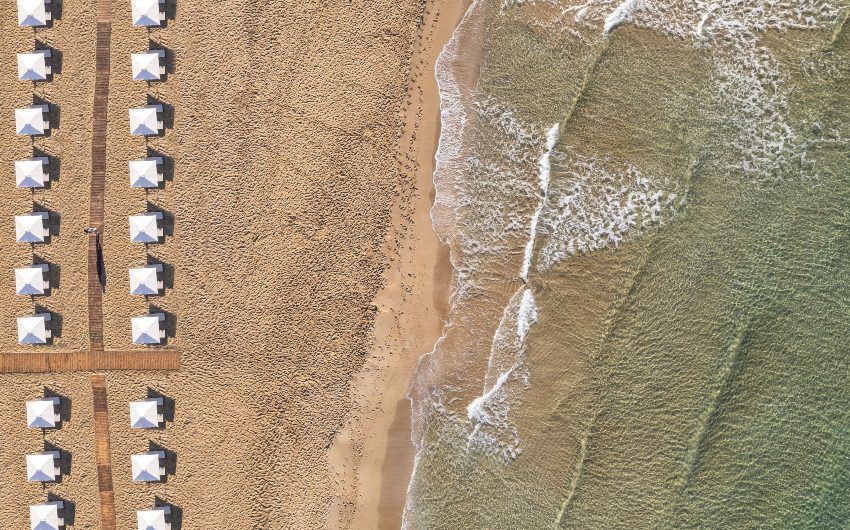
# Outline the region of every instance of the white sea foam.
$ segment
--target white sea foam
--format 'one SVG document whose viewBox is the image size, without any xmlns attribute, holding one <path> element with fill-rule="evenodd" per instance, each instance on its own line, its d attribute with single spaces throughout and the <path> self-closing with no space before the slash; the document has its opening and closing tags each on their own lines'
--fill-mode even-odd
<svg viewBox="0 0 850 530">
<path fill-rule="evenodd" d="M 540 200 L 531 220 L 528 240 L 525 247 L 520 277 L 523 281 L 527 281 L 533 255 L 534 247 L 537 235 L 537 229 L 540 216 L 548 195 L 548 191 L 551 173 L 551 158 L 559 137 L 560 124 L 555 124 L 546 132 L 546 141 L 545 150 L 539 159 L 538 169 L 540 192 Z"/>
<path fill-rule="evenodd" d="M 494 395 L 501 390 L 508 377 L 513 373 L 514 369 L 513 366 L 508 370 L 500 374 L 492 387 L 483 394 L 472 401 L 467 407 L 467 415 L 469 420 L 474 426 L 473 431 L 469 437 L 467 448 L 469 450 L 476 439 L 480 429 L 483 425 L 492 426 L 496 425 L 496 421 L 488 411 L 492 406 L 491 402 Z"/>
<path fill-rule="evenodd" d="M 625 0 L 612 12 L 604 19 L 603 35 L 608 35 L 612 29 L 621 24 L 629 22 L 633 20 L 633 16 L 635 12 L 643 8 L 644 0 Z"/>
<path fill-rule="evenodd" d="M 517 327 L 515 344 L 519 346 L 523 345 L 532 326 L 537 322 L 538 316 L 538 312 L 535 299 L 531 290 L 526 288 L 522 292 L 522 296 L 517 313 Z"/>
<path fill-rule="evenodd" d="M 436 197 L 434 206 L 431 211 L 432 222 L 438 235 L 444 243 L 449 243 L 452 236 L 450 228 L 457 221 L 459 213 L 451 208 L 452 199 L 451 192 L 454 183 L 459 180 L 466 163 L 465 143 L 468 123 L 467 109 L 471 107 L 473 95 L 469 90 L 464 91 L 463 72 L 454 67 L 457 60 L 463 53 L 462 44 L 464 28 L 468 26 L 475 17 L 473 16 L 480 8 L 480 0 L 474 0 L 453 34 L 437 58 L 435 65 L 435 76 L 440 99 L 440 112 L 441 126 L 437 149 L 435 153 L 435 169 L 434 176 Z"/>
<path fill-rule="evenodd" d="M 576 4 L 574 0 L 533 0 L 526 2 L 506 2 L 504 7 L 517 7 L 529 4 L 543 5 L 557 8 L 556 15 L 550 18 L 536 20 L 540 25 L 554 31 L 577 25 L 590 29 L 603 29 L 602 34 L 607 35 L 614 28 L 623 23 L 630 23 L 681 38 L 702 34 L 705 28 L 707 34 L 748 35 L 754 38 L 756 34 L 769 29 L 814 29 L 835 22 L 843 10 L 829 1 L 821 0 L 587 0 L 581 4 Z"/>
<path fill-rule="evenodd" d="M 539 182 L 541 193 L 545 198 L 548 189 L 551 173 L 551 158 L 555 147 L 559 138 L 560 124 L 555 124 L 546 132 L 546 139 L 545 150 L 541 156 L 538 164 L 539 170 Z"/>
<path fill-rule="evenodd" d="M 565 163 L 567 174 L 560 177 L 556 184 L 550 187 L 549 198 L 543 211 L 541 220 L 545 239 L 538 257 L 538 269 L 544 271 L 569 256 L 617 245 L 672 217 L 681 202 L 678 193 L 664 189 L 663 183 L 645 175 L 635 166 L 595 157 L 586 157 L 572 154 Z"/>
<path fill-rule="evenodd" d="M 705 25 L 709 18 L 715 10 L 719 8 L 719 5 L 715 3 L 710 6 L 705 11 L 702 15 L 697 25 L 694 30 L 694 34 L 697 38 L 701 38 L 703 35 L 703 29 Z"/>
<path fill-rule="evenodd" d="M 504 258 L 515 255 L 528 241 L 529 222 L 540 202 L 541 195 L 538 166 L 545 142 L 545 131 L 524 121 L 510 108 L 491 97 L 482 97 L 467 110 L 467 116 L 476 123 L 477 136 L 469 140 L 463 170 L 435 175 L 435 186 L 438 190 L 432 216 L 441 238 L 451 244 L 454 255 L 453 263 L 458 273 L 458 293 L 466 293 L 471 276 L 482 267 L 509 267 L 514 260 Z M 523 267 L 516 263 L 516 272 Z"/>
</svg>

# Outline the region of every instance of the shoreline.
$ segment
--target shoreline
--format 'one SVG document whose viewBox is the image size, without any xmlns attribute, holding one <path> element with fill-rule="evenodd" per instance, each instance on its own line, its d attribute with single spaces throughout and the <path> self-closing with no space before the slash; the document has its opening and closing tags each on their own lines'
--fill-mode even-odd
<svg viewBox="0 0 850 530">
<path fill-rule="evenodd" d="M 328 458 L 331 474 L 337 482 L 339 499 L 334 500 L 329 513 L 329 526 L 355 528 L 400 528 L 415 455 L 411 437 L 411 407 L 407 395 L 412 376 L 421 356 L 432 349 L 441 334 L 448 309 L 449 290 L 452 272 L 448 247 L 440 242 L 433 228 L 430 213 L 435 194 L 433 177 L 441 124 L 440 99 L 435 72 L 436 61 L 472 1 L 430 0 L 425 8 L 418 36 L 411 55 L 409 79 L 404 99 L 403 128 L 398 141 L 398 162 L 406 183 L 397 193 L 385 249 L 390 265 L 385 274 L 385 285 L 372 302 L 378 312 L 372 332 L 373 343 L 363 369 L 351 382 L 352 412 L 328 449 Z"/>
</svg>

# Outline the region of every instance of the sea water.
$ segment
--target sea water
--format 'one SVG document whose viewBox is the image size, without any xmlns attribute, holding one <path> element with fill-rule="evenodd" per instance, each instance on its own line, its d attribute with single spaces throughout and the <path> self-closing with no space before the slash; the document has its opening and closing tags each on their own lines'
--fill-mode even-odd
<svg viewBox="0 0 850 530">
<path fill-rule="evenodd" d="M 848 0 L 475 0 L 437 63 L 443 125 L 437 157 L 433 222 L 439 237 L 450 246 L 453 274 L 449 315 L 440 341 L 421 359 L 411 389 L 416 460 L 404 517 L 405 528 L 846 528 L 850 523 L 850 40 Z"/>
</svg>

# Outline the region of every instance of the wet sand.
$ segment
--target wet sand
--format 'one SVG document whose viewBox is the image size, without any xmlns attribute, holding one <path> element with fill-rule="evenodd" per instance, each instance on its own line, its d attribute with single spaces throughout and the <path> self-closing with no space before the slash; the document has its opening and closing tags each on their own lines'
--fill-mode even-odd
<svg viewBox="0 0 850 530">
<path fill-rule="evenodd" d="M 428 1 L 414 54 L 405 104 L 404 133 L 400 141 L 400 164 L 408 179 L 407 186 L 393 211 L 393 231 L 389 235 L 387 250 L 392 257 L 384 288 L 375 300 L 378 313 L 374 330 L 374 344 L 365 367 L 355 380 L 352 390 L 355 406 L 341 436 L 330 450 L 330 460 L 339 482 L 341 496 L 335 526 L 361 528 L 398 528 L 401 523 L 408 485 L 414 462 L 414 448 L 411 442 L 410 404 L 406 397 L 411 377 L 420 356 L 430 350 L 439 337 L 447 311 L 451 266 L 447 247 L 438 240 L 431 223 L 430 210 L 434 197 L 433 177 L 434 159 L 440 132 L 440 102 L 434 75 L 435 61 L 468 7 L 469 2 Z"/>
<path fill-rule="evenodd" d="M 448 283 L 435 240 L 429 262 L 409 253 L 426 223 L 429 182 L 411 149 L 396 155 L 413 133 L 406 103 L 415 84 L 433 71 L 408 64 L 416 42 L 420 2 L 391 0 L 327 5 L 179 0 L 167 27 L 150 31 L 130 27 L 130 0 L 114 0 L 104 247 L 107 282 L 104 298 L 105 348 L 127 348 L 130 341 L 129 318 L 150 311 L 167 313 L 168 344 L 183 351 L 183 370 L 171 373 L 108 372 L 114 490 L 119 528 L 135 527 L 135 510 L 151 507 L 157 499 L 173 505 L 184 530 L 219 528 L 324 528 L 341 512 L 352 525 L 360 516 L 355 503 L 338 508 L 339 477 L 328 465 L 328 451 L 353 409 L 358 417 L 365 403 L 352 388 L 375 363 L 396 355 L 381 330 L 406 338 L 404 368 L 386 375 L 384 393 L 371 386 L 367 393 L 393 400 L 388 422 L 372 425 L 369 435 L 389 431 L 413 361 L 439 327 L 439 304 L 418 328 L 406 308 L 424 291 L 430 300 L 446 297 L 429 282 Z M 8 471 L 0 489 L 0 528 L 24 528 L 28 504 L 44 501 L 50 491 L 75 504 L 75 528 L 99 528 L 89 374 L 0 375 L 0 466 Z M 79 0 L 64 0 L 61 20 L 37 34 L 62 53 L 62 73 L 37 89 L 59 106 L 61 120 L 51 137 L 35 141 L 60 161 L 59 180 L 36 198 L 58 214 L 58 235 L 38 252 L 60 269 L 57 289 L 39 304 L 54 312 L 59 332 L 54 348 L 81 349 L 86 346 L 86 227 L 91 163 L 90 125 L 94 87 L 95 7 Z M 15 53 L 32 48 L 32 30 L 17 28 L 13 8 L 0 15 L 0 99 L 7 119 L 0 135 L 0 161 L 8 177 L 0 188 L 4 228 L 0 248 L 0 351 L 16 351 L 14 317 L 33 311 L 30 299 L 15 296 L 12 269 L 30 262 L 29 246 L 15 244 L 12 216 L 32 209 L 30 192 L 13 187 L 12 160 L 30 156 L 30 139 L 14 137 L 12 108 L 29 104 L 33 85 L 15 80 Z M 45 439 L 71 453 L 70 474 L 46 489 L 25 482 L 24 453 L 43 450 L 42 433 L 24 428 L 24 400 L 40 396 L 45 385 L 71 401 L 71 419 Z M 127 401 L 144 398 L 152 390 L 175 400 L 174 417 L 162 431 L 130 431 Z M 167 82 L 148 85 L 130 79 L 129 54 L 146 49 L 150 41 L 169 50 Z M 159 447 L 175 454 L 166 483 L 131 483 L 129 455 Z M 148 193 L 128 188 L 127 161 L 155 153 L 167 158 L 165 187 Z M 156 101 L 166 105 L 166 135 L 148 141 L 128 134 L 127 109 Z M 128 295 L 127 269 L 150 261 L 165 264 L 166 295 L 148 300 Z M 165 244 L 144 247 L 129 243 L 127 216 L 149 210 L 165 212 Z M 366 456 L 394 473 L 383 443 L 350 437 Z M 379 496 L 381 471 L 375 489 L 357 488 L 391 514 L 404 497 Z M 435 139 L 437 130 L 423 125 L 416 135 Z M 376 296 L 383 285 L 382 296 L 405 302 L 391 306 Z M 403 413 L 392 433 L 404 430 Z M 411 267 L 424 267 L 413 281 Z M 421 116 L 438 119 L 423 106 Z M 386 316 L 398 315 L 402 329 Z"/>
</svg>

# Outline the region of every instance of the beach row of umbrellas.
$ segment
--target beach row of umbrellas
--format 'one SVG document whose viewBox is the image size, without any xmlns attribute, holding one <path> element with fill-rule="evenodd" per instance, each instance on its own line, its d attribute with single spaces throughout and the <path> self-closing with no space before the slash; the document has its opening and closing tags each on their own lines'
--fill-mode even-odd
<svg viewBox="0 0 850 530">
<path fill-rule="evenodd" d="M 30 265 L 15 269 L 15 281 L 18 294 L 32 296 L 48 294 L 50 287 L 50 266 L 46 263 L 37 263 L 33 247 L 33 257 Z M 34 149 L 33 157 L 15 162 L 16 187 L 34 189 L 46 187 L 49 179 L 49 158 Z M 35 49 L 17 55 L 18 78 L 23 81 L 48 81 L 52 74 L 52 51 L 48 49 Z M 33 95 L 34 103 L 27 107 L 15 109 L 16 132 L 20 135 L 44 135 L 50 130 L 50 114 L 48 105 L 38 101 Z M 47 344 L 51 337 L 49 323 L 52 319 L 50 312 L 40 311 L 34 306 L 33 314 L 17 317 L 18 342 L 22 344 Z M 33 211 L 15 218 L 16 241 L 23 243 L 48 243 L 50 232 L 49 224 L 50 213 L 45 211 Z M 52 22 L 51 2 L 47 0 L 17 0 L 18 24 L 22 26 L 37 28 L 46 26 Z M 49 466 L 54 462 L 51 454 L 28 455 L 26 464 Z M 42 506 L 35 511 L 44 511 L 53 509 Z"/>
<path fill-rule="evenodd" d="M 15 161 L 16 186 L 33 190 L 48 188 L 50 179 L 50 158 L 34 148 L 33 157 Z M 36 263 L 34 252 L 33 264 L 15 269 L 16 292 L 21 296 L 48 296 L 51 288 L 49 263 Z M 50 243 L 50 212 L 34 211 L 26 214 L 15 216 L 16 242 L 34 245 Z M 52 51 L 48 49 L 36 49 L 29 52 L 17 54 L 18 78 L 23 81 L 50 82 L 53 72 Z M 50 130 L 50 105 L 41 103 L 35 103 L 27 107 L 15 109 L 16 130 L 18 135 L 47 136 Z M 162 276 L 164 269 L 162 263 L 152 263 L 128 270 L 131 294 L 148 297 L 162 294 L 164 287 Z M 159 188 L 164 182 L 162 157 L 154 156 L 128 162 L 130 187 L 144 189 Z M 131 66 L 133 79 L 150 83 L 164 80 L 166 50 L 149 50 L 131 55 Z M 162 212 L 146 212 L 128 218 L 131 241 L 147 245 L 161 242 L 164 236 Z M 48 311 L 17 317 L 19 343 L 32 345 L 47 344 L 51 341 L 50 323 L 52 319 Z M 161 134 L 163 130 L 162 105 L 149 105 L 129 110 L 130 135 L 148 136 Z M 166 336 L 163 328 L 164 314 L 156 313 L 131 318 L 132 341 L 136 344 L 161 344 Z M 17 0 L 19 25 L 37 28 L 47 26 L 53 23 L 51 0 Z M 165 18 L 164 3 L 159 0 L 132 0 L 132 20 L 134 26 L 160 26 Z"/>
<path fill-rule="evenodd" d="M 133 80 L 151 83 L 164 81 L 166 73 L 166 49 L 149 49 L 131 56 L 131 68 Z M 130 135 L 145 136 L 160 136 L 164 132 L 163 106 L 159 104 L 151 104 L 129 110 Z M 163 213 L 159 211 L 149 211 L 129 218 L 131 241 L 146 245 L 160 243 L 164 236 Z M 142 159 L 129 162 L 131 186 L 147 190 L 160 188 L 164 183 L 162 157 L 149 156 Z M 166 314 L 152 312 L 146 315 L 131 318 L 132 343 L 142 345 L 159 345 L 165 340 L 164 322 Z M 163 263 L 153 263 L 141 268 L 130 269 L 130 293 L 146 296 L 159 295 L 164 287 L 162 279 Z M 156 27 L 161 26 L 165 20 L 164 5 L 157 0 L 131 0 L 133 22 L 134 26 Z M 153 477 L 158 465 L 159 454 L 134 455 L 134 481 L 137 467 L 144 476 Z"/>
<path fill-rule="evenodd" d="M 163 81 L 166 74 L 166 51 L 161 49 L 150 49 L 131 55 L 132 79 L 149 83 Z M 131 186 L 147 190 L 161 187 L 165 183 L 162 171 L 163 157 L 149 156 L 142 159 L 129 162 Z M 154 450 L 130 456 L 133 481 L 157 482 L 163 480 L 166 474 L 164 451 Z M 164 130 L 162 105 L 155 104 L 129 110 L 130 131 L 131 135 L 154 136 L 162 134 Z M 164 236 L 162 224 L 164 213 L 154 211 L 130 217 L 130 241 L 146 244 L 159 243 Z M 130 289 L 133 294 L 148 296 L 161 293 L 164 286 L 162 281 L 163 263 L 154 263 L 138 269 L 130 269 Z M 132 337 L 135 344 L 160 344 L 165 338 L 163 327 L 165 316 L 162 312 L 132 318 Z M 164 419 L 161 410 L 163 401 L 160 397 L 131 403 L 131 426 L 135 428 L 158 428 Z M 131 0 L 133 26 L 159 27 L 165 22 L 164 0 Z M 137 512 L 138 530 L 171 530 L 171 508 L 165 506 Z"/>
<path fill-rule="evenodd" d="M 26 402 L 26 420 L 28 428 L 45 430 L 61 428 L 63 419 L 61 414 L 62 398 L 58 396 L 47 396 Z M 58 481 L 62 474 L 62 453 L 57 450 L 46 450 L 41 452 L 26 455 L 27 480 L 33 482 L 52 483 Z M 129 403 L 130 427 L 136 429 L 156 429 L 165 427 L 163 409 L 165 400 L 160 397 L 150 397 L 145 399 Z M 136 482 L 160 482 L 166 477 L 165 461 L 166 457 L 165 451 L 148 451 L 143 453 L 130 455 L 132 480 Z M 65 525 L 65 500 L 53 500 L 48 495 L 48 502 L 30 506 L 30 524 L 32 530 L 58 530 Z M 171 526 L 169 521 L 172 508 L 168 506 L 160 506 L 149 509 L 136 511 L 139 530 L 169 530 Z"/>
</svg>

